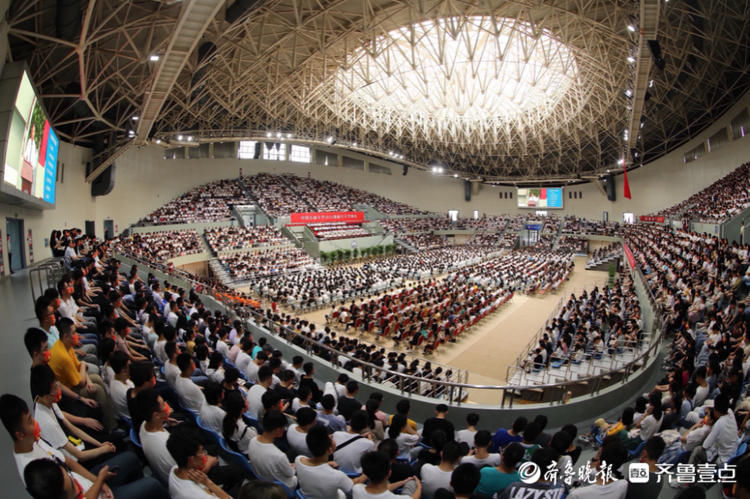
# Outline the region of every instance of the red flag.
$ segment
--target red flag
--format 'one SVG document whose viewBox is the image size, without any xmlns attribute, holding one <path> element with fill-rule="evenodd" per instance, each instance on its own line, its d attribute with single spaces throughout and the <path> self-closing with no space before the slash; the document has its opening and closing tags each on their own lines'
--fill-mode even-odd
<svg viewBox="0 0 750 499">
<path fill-rule="evenodd" d="M 627 164 L 625 160 L 625 157 L 623 155 L 624 180 L 624 197 L 628 199 L 632 199 L 628 180 L 627 175 Z"/>
</svg>

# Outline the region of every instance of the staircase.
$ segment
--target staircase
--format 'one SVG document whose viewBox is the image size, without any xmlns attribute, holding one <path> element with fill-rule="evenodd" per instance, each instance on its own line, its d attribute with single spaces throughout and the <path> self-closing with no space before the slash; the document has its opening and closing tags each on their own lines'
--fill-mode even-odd
<svg viewBox="0 0 750 499">
<path fill-rule="evenodd" d="M 283 175 L 278 176 L 278 178 L 296 197 L 306 204 L 311 211 L 318 211 L 317 207 L 311 204 L 308 200 L 295 190 L 289 182 L 285 179 Z"/>
<path fill-rule="evenodd" d="M 398 238 L 394 237 L 394 242 L 399 246 L 408 251 L 406 252 L 413 253 L 417 253 L 419 250 L 405 241 Z"/>
<path fill-rule="evenodd" d="M 231 277 L 227 271 L 218 258 L 213 258 L 208 261 L 209 267 L 214 277 L 224 284 L 229 285 L 232 281 Z"/>
</svg>

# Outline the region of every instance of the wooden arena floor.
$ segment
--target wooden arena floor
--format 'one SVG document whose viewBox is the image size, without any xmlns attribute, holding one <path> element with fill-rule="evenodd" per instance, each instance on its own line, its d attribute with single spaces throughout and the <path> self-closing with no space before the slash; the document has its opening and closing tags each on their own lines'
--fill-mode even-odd
<svg viewBox="0 0 750 499">
<path fill-rule="evenodd" d="M 551 316 L 561 299 L 567 299 L 571 293 L 579 294 L 585 289 L 606 285 L 607 273 L 603 271 L 585 271 L 586 257 L 576 257 L 575 267 L 568 279 L 555 292 L 539 296 L 529 296 L 522 294 L 516 294 L 513 299 L 474 327 L 464 332 L 455 343 L 445 343 L 430 357 L 420 357 L 421 352 L 413 352 L 413 357 L 422 358 L 467 371 L 469 384 L 499 385 L 505 383 L 508 366 L 513 365 L 518 357 Z M 498 395 L 495 391 L 481 390 L 470 390 L 469 402 L 484 404 L 499 404 Z M 319 325 L 325 324 L 325 314 L 329 313 L 329 307 L 300 316 Z M 389 340 L 379 342 L 385 348 L 393 348 L 393 342 Z M 365 335 L 363 339 L 369 342 L 374 342 L 372 335 Z M 357 333 L 346 336 L 359 337 Z M 396 351 L 405 351 L 403 346 Z"/>
</svg>

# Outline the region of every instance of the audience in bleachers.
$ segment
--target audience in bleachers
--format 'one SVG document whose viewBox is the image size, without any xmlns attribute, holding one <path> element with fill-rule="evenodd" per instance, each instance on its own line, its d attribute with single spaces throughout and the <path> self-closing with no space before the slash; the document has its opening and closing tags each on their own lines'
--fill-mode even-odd
<svg viewBox="0 0 750 499">
<path fill-rule="evenodd" d="M 281 233 L 278 229 L 270 225 L 268 226 L 244 227 L 225 227 L 207 230 L 204 234 L 206 240 L 213 251 L 217 253 L 225 251 L 236 250 L 266 246 L 281 245 L 289 242 Z"/>
<path fill-rule="evenodd" d="M 198 233 L 194 230 L 183 230 L 181 231 L 166 231 L 142 233 L 134 233 L 126 237 L 121 237 L 115 240 L 118 250 L 122 253 L 145 261 L 156 262 L 163 262 L 176 257 L 198 253 L 204 251 Z"/>
<path fill-rule="evenodd" d="M 257 280 L 268 276 L 285 275 L 289 271 L 315 265 L 312 259 L 305 251 L 295 248 L 271 248 L 249 253 L 239 253 L 221 257 L 220 260 L 234 280 Z"/>
<path fill-rule="evenodd" d="M 232 206 L 237 205 L 252 204 L 252 199 L 245 195 L 241 183 L 236 179 L 227 179 L 199 186 L 169 202 L 141 220 L 140 224 L 154 225 L 221 221 L 230 219 Z"/>
<path fill-rule="evenodd" d="M 584 234 L 608 236 L 617 236 L 621 234 L 622 228 L 620 224 L 616 223 L 590 220 L 573 216 L 565 216 L 563 220 L 561 232 L 565 234 Z"/>
</svg>

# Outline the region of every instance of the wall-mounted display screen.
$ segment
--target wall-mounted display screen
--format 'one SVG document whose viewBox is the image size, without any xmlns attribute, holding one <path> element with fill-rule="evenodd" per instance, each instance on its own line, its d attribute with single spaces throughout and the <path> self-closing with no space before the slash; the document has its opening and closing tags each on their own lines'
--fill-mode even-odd
<svg viewBox="0 0 750 499">
<path fill-rule="evenodd" d="M 26 194 L 51 204 L 55 204 L 55 188 L 59 140 L 49 122 L 27 73 L 23 71 L 11 114 L 6 144 L 3 179 L 5 183 Z"/>
<path fill-rule="evenodd" d="M 562 188 L 517 188 L 517 206 L 520 208 L 526 208 L 537 209 L 541 208 L 550 209 L 563 209 L 563 195 Z"/>
</svg>

